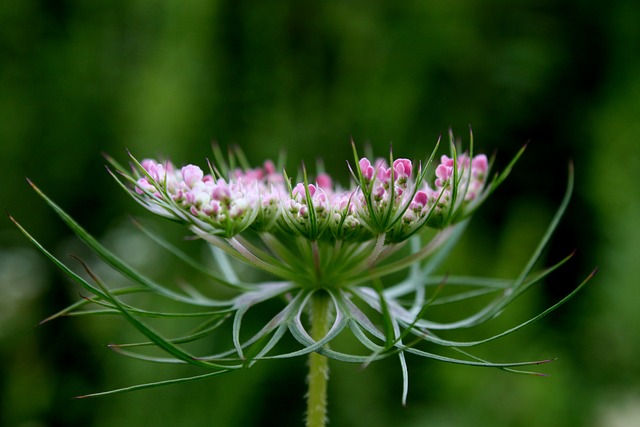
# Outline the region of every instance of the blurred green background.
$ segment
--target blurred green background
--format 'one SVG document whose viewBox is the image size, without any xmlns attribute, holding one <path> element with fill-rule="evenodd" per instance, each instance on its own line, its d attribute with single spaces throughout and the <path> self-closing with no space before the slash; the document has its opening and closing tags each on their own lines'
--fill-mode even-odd
<svg viewBox="0 0 640 427">
<path fill-rule="evenodd" d="M 623 0 L 600 2 L 529 0 L 366 2 L 151 0 L 7 0 L 0 2 L 0 205 L 29 229 L 48 248 L 63 258 L 71 252 L 92 259 L 23 179 L 29 177 L 93 233 L 145 271 L 172 282 L 181 270 L 131 230 L 128 215 L 146 216 L 104 171 L 103 151 L 125 162 L 127 148 L 138 157 L 168 156 L 178 164 L 205 163 L 213 139 L 223 147 L 237 143 L 255 164 L 286 149 L 289 170 L 323 157 L 327 169 L 346 181 L 351 138 L 384 156 L 392 142 L 396 156 L 425 158 L 440 134 L 452 130 L 466 142 L 471 123 L 478 151 L 494 153 L 502 166 L 527 142 L 528 148 L 511 177 L 479 213 L 449 268 L 452 272 L 514 278 L 531 252 L 563 195 L 569 161 L 575 164 L 576 191 L 569 211 L 546 256 L 550 263 L 578 248 L 575 259 L 496 322 L 506 328 L 538 312 L 564 296 L 597 265 L 601 272 L 571 303 L 516 335 L 478 349 L 479 355 L 502 361 L 558 357 L 557 361 L 542 368 L 551 378 L 522 377 L 494 370 L 468 368 L 409 358 L 411 385 L 407 408 L 400 406 L 401 378 L 396 360 L 383 361 L 367 368 L 331 362 L 330 417 L 334 426 L 640 426 L 640 333 L 639 329 L 640 223 L 640 3 Z M 116 355 L 104 346 L 129 336 L 124 323 L 105 318 L 63 319 L 33 328 L 41 320 L 78 298 L 80 290 L 54 269 L 6 219 L 0 222 L 0 424 L 14 427 L 65 426 L 301 426 L 305 388 L 305 360 L 264 362 L 253 369 L 202 382 L 91 400 L 71 400 L 75 395 L 195 373 L 184 368 L 149 365 Z"/>
</svg>

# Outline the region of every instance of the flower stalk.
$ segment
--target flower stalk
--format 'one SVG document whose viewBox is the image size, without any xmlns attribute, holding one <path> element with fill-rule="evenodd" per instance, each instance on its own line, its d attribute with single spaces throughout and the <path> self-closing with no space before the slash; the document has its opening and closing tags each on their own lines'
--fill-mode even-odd
<svg viewBox="0 0 640 427">
<path fill-rule="evenodd" d="M 306 427 L 324 427 L 328 421 L 327 410 L 327 391 L 329 375 L 329 371 L 328 358 L 317 352 L 311 352 L 309 356 L 308 392 L 307 397 L 307 408 Z M 310 324 L 311 322 L 311 336 L 316 342 L 324 338 L 328 333 L 330 326 L 330 297 L 323 291 L 316 291 L 311 297 Z"/>
</svg>

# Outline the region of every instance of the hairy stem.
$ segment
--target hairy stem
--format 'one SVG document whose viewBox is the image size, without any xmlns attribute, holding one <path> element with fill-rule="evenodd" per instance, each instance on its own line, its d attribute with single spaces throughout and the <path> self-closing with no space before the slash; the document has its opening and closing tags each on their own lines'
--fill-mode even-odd
<svg viewBox="0 0 640 427">
<path fill-rule="evenodd" d="M 327 358 L 313 351 L 309 356 L 309 369 L 307 403 L 307 412 L 306 427 L 324 427 L 327 422 L 327 387 L 329 371 L 328 362 Z M 329 317 L 330 313 L 330 298 L 324 291 L 319 291 L 312 294 L 311 317 L 311 335 L 313 339 L 317 341 L 322 339 L 328 332 L 330 325 Z"/>
</svg>

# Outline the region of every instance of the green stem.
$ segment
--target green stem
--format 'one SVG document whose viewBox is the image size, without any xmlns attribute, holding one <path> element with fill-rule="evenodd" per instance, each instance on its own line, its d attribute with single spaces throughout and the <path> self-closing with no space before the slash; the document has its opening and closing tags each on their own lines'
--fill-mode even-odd
<svg viewBox="0 0 640 427">
<path fill-rule="evenodd" d="M 315 240 L 311 242 L 312 253 L 314 265 L 315 272 L 316 276 L 316 279 L 319 283 L 322 279 L 322 272 L 320 264 L 320 255 L 317 240 Z"/>
<path fill-rule="evenodd" d="M 329 372 L 328 359 L 324 356 L 312 351 L 309 356 L 309 366 L 306 427 L 325 427 L 327 420 L 327 387 Z M 330 297 L 323 291 L 317 291 L 312 296 L 311 315 L 311 337 L 317 341 L 325 337 L 330 327 L 329 317 L 330 311 Z"/>
</svg>

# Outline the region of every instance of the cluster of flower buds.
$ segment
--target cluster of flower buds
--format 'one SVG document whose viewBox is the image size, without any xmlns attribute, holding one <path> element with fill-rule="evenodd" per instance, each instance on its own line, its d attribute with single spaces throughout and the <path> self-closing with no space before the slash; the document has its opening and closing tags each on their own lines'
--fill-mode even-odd
<svg viewBox="0 0 640 427">
<path fill-rule="evenodd" d="M 206 175 L 199 166 L 188 165 L 178 169 L 169 162 L 160 163 L 154 160 L 147 159 L 137 164 L 134 177 L 136 198 L 146 207 L 156 213 L 190 223 L 208 233 L 229 238 L 249 228 L 262 232 L 297 234 L 312 240 L 370 240 L 384 234 L 389 242 L 401 242 L 425 225 L 436 228 L 443 228 L 465 217 L 482 198 L 488 171 L 488 161 L 484 154 L 471 158 L 465 154 L 441 157 L 441 163 L 435 167 L 435 180 L 432 187 L 427 181 L 426 174 L 429 163 L 424 166 L 403 158 L 392 160 L 360 158 L 355 151 L 356 167 L 351 169 L 353 180 L 351 188 L 341 190 L 326 173 L 321 174 L 311 183 L 304 172 L 304 181 L 292 185 L 285 173 L 279 173 L 273 162 L 267 160 L 261 169 L 230 169 L 223 175 L 214 168 Z"/>
<path fill-rule="evenodd" d="M 456 215 L 467 207 L 467 213 L 470 212 L 469 205 L 478 205 L 473 202 L 479 199 L 484 189 L 489 167 L 487 157 L 483 154 L 475 156 L 471 160 L 467 155 L 463 154 L 456 159 L 443 155 L 440 163 L 436 169 L 435 189 L 426 187 L 415 195 L 419 200 L 414 199 L 415 207 L 420 209 L 421 214 L 425 216 L 425 209 L 430 213 L 428 224 L 435 227 L 441 227 L 451 220 L 450 215 Z"/>
<path fill-rule="evenodd" d="M 265 162 L 264 168 L 243 171 L 238 168 L 230 179 L 215 178 L 213 173 L 205 174 L 199 166 L 188 165 L 178 169 L 170 162 L 160 163 L 151 159 L 145 159 L 140 164 L 135 189 L 139 201 L 150 210 L 164 216 L 192 223 L 208 232 L 230 237 L 253 225 L 257 229 L 268 229 L 272 227 L 279 216 L 282 182 L 282 175 L 275 173 L 273 162 Z"/>
</svg>

